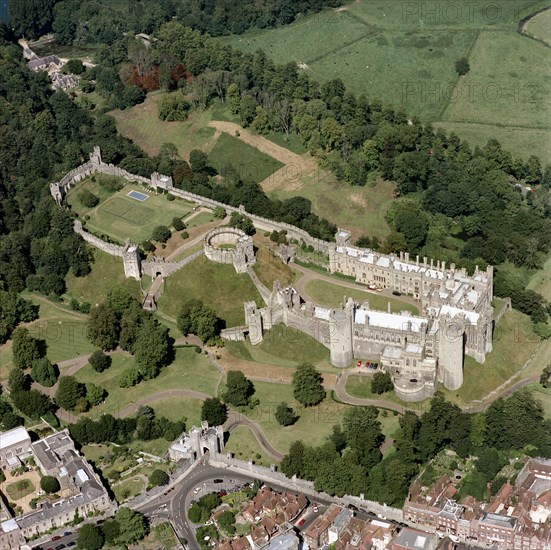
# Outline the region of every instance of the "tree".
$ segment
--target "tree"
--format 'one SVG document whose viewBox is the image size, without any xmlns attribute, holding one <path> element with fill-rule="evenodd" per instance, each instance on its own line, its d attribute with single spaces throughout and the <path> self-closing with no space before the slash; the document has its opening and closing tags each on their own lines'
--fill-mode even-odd
<svg viewBox="0 0 551 550">
<path fill-rule="evenodd" d="M 218 206 L 214 208 L 213 213 L 213 217 L 217 219 L 222 219 L 226 217 L 226 211 L 223 207 L 219 206 Z"/>
<path fill-rule="evenodd" d="M 120 507 L 115 516 L 115 519 L 123 528 L 117 538 L 117 542 L 124 544 L 132 544 L 144 538 L 147 534 L 149 530 L 145 516 L 138 512 L 125 507 Z"/>
<path fill-rule="evenodd" d="M 286 402 L 281 402 L 277 407 L 275 413 L 275 418 L 278 423 L 283 426 L 289 426 L 295 423 L 298 418 L 293 408 L 289 407 Z"/>
<path fill-rule="evenodd" d="M 86 389 L 84 385 L 76 380 L 76 378 L 72 376 L 64 376 L 60 377 L 56 393 L 56 401 L 59 406 L 66 410 L 73 410 L 76 406 L 79 399 L 85 397 Z"/>
<path fill-rule="evenodd" d="M 80 59 L 71 59 L 67 62 L 66 67 L 69 72 L 74 74 L 79 75 L 85 72 L 86 68 L 83 63 Z"/>
<path fill-rule="evenodd" d="M 181 92 L 175 92 L 175 93 L 162 96 L 157 105 L 158 109 L 158 115 L 161 120 L 168 121 L 183 121 L 187 120 L 190 111 L 192 107 L 190 102 L 186 100 Z"/>
<path fill-rule="evenodd" d="M 237 212 L 232 212 L 229 224 L 231 227 L 235 227 L 242 230 L 248 235 L 254 235 L 256 231 L 253 223 L 250 218 L 246 217 L 241 214 Z"/>
<path fill-rule="evenodd" d="M 200 150 L 195 149 L 190 152 L 189 159 L 190 167 L 194 173 L 199 172 L 203 172 L 207 169 L 208 165 L 208 156 L 204 152 Z"/>
<path fill-rule="evenodd" d="M 211 398 L 207 398 L 203 403 L 201 411 L 201 421 L 207 421 L 212 426 L 216 426 L 223 425 L 227 419 L 227 407 L 216 397 Z"/>
<path fill-rule="evenodd" d="M 288 454 L 283 458 L 280 464 L 281 471 L 288 477 L 295 475 L 298 477 L 303 477 L 305 469 L 305 447 L 302 441 L 298 440 L 291 443 Z"/>
<path fill-rule="evenodd" d="M 37 420 L 52 410 L 52 403 L 48 397 L 48 396 L 34 389 L 27 391 L 17 391 L 10 394 L 11 399 L 14 405 L 24 414 L 32 419 Z"/>
<path fill-rule="evenodd" d="M 116 540 L 120 532 L 120 526 L 118 522 L 114 520 L 107 519 L 102 525 L 101 530 L 104 536 L 106 542 L 111 544 L 115 543 Z"/>
<path fill-rule="evenodd" d="M 56 477 L 46 475 L 41 478 L 40 482 L 40 486 L 42 490 L 49 494 L 56 493 L 60 490 L 60 484 Z"/>
<path fill-rule="evenodd" d="M 152 233 L 152 240 L 154 240 L 162 243 L 166 243 L 171 236 L 171 232 L 169 228 L 165 226 L 160 225 L 155 227 Z"/>
<path fill-rule="evenodd" d="M 379 447 L 383 443 L 384 439 L 381 429 L 381 425 L 378 419 L 378 410 L 374 407 L 365 407 L 355 406 L 346 410 L 343 420 L 343 427 L 347 442 L 349 448 L 356 452 L 359 463 L 367 469 L 371 468 L 381 460 L 382 456 Z"/>
<path fill-rule="evenodd" d="M 50 31 L 53 19 L 53 10 L 56 0 L 16 0 L 18 1 L 8 3 L 10 22 L 10 26 L 13 28 L 15 35 L 32 39 L 36 39 L 41 35 Z"/>
<path fill-rule="evenodd" d="M 105 389 L 92 383 L 86 383 L 85 387 L 86 389 L 86 399 L 92 406 L 96 406 L 100 404 L 105 398 L 107 393 Z"/>
<path fill-rule="evenodd" d="M 322 384 L 323 380 L 322 376 L 310 363 L 301 363 L 296 369 L 292 378 L 292 383 L 295 399 L 304 406 L 312 406 L 321 402 L 325 397 L 325 391 Z"/>
<path fill-rule="evenodd" d="M 150 474 L 149 481 L 152 486 L 158 486 L 167 485 L 169 482 L 169 477 L 166 472 L 162 470 L 156 469 Z"/>
<path fill-rule="evenodd" d="M 484 476 L 487 482 L 493 480 L 504 464 L 504 462 L 499 452 L 493 448 L 483 448 L 478 453 L 478 457 L 475 463 L 476 470 Z"/>
<path fill-rule="evenodd" d="M 57 379 L 57 374 L 56 370 L 52 364 L 47 357 L 42 357 L 44 358 L 34 360 L 32 364 L 31 377 L 32 375 L 33 380 L 46 387 L 52 387 L 56 383 Z"/>
<path fill-rule="evenodd" d="M 214 340 L 219 332 L 221 321 L 217 316 L 216 311 L 212 308 L 203 304 L 201 300 L 192 299 L 185 302 L 177 321 L 177 325 L 182 334 L 186 335 L 190 333 L 194 333 L 204 342 L 208 344 Z"/>
<path fill-rule="evenodd" d="M 226 386 L 226 390 L 222 396 L 225 402 L 226 402 L 237 407 L 247 405 L 251 396 L 254 394 L 254 386 L 251 381 L 246 378 L 243 372 L 231 370 L 227 372 Z"/>
<path fill-rule="evenodd" d="M 159 324 L 154 318 L 148 318 L 140 326 L 134 346 L 135 359 L 138 370 L 143 379 L 148 380 L 154 378 L 158 373 L 160 369 L 168 364 L 171 357 L 171 347 L 168 332 L 168 328 Z"/>
<path fill-rule="evenodd" d="M 470 66 L 467 57 L 463 57 L 455 61 L 455 69 L 458 74 L 458 75 L 462 76 L 466 74 L 470 71 Z"/>
<path fill-rule="evenodd" d="M 394 386 L 390 374 L 386 372 L 378 372 L 374 374 L 371 385 L 371 389 L 373 393 L 377 394 L 381 394 L 387 392 L 392 391 Z"/>
<path fill-rule="evenodd" d="M 24 369 L 31 367 L 34 360 L 39 359 L 45 356 L 45 347 L 41 342 L 41 341 L 32 337 L 27 329 L 20 327 L 13 332 L 12 339 L 13 345 L 12 343 L 13 362 L 15 366 Z"/>
<path fill-rule="evenodd" d="M 120 327 L 118 315 L 112 307 L 106 303 L 103 303 L 98 306 L 93 308 L 90 313 L 87 332 L 88 339 L 95 345 L 104 350 L 111 350 L 117 347 L 120 331 Z"/>
<path fill-rule="evenodd" d="M 95 371 L 100 373 L 109 368 L 112 362 L 112 358 L 104 353 L 101 349 L 99 349 L 94 351 L 91 355 L 89 359 L 89 363 Z"/>
<path fill-rule="evenodd" d="M 136 366 L 132 366 L 125 369 L 121 374 L 119 378 L 119 386 L 123 388 L 131 387 L 135 385 L 139 382 L 141 377 L 138 369 Z"/>
<path fill-rule="evenodd" d="M 99 550 L 103 547 L 104 541 L 104 535 L 101 529 L 96 524 L 85 524 L 78 530 L 78 547 L 84 550 Z"/>
<path fill-rule="evenodd" d="M 8 386 L 11 393 L 15 392 L 24 391 L 28 390 L 30 386 L 29 382 L 28 377 L 20 368 L 16 367 L 10 370 L 8 378 Z"/>
</svg>

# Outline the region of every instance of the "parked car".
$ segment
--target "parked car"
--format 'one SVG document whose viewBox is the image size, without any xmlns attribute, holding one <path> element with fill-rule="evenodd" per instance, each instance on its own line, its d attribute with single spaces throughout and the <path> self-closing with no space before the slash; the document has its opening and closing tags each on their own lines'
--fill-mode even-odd
<svg viewBox="0 0 551 550">
<path fill-rule="evenodd" d="M 65 533 L 64 531 L 64 536 L 68 536 L 72 534 L 72 532 L 70 531 L 66 531 Z"/>
<path fill-rule="evenodd" d="M 201 490 L 201 487 L 196 487 L 194 490 L 194 494 L 198 494 Z"/>
<path fill-rule="evenodd" d="M 396 296 L 401 296 L 401 292 L 397 291 L 398 290 L 394 290 L 393 289 L 392 294 Z"/>
<path fill-rule="evenodd" d="M 304 524 L 306 520 L 305 519 L 301 519 L 298 523 L 297 525 L 300 527 Z"/>
<path fill-rule="evenodd" d="M 318 506 L 314 506 L 313 508 L 313 512 L 316 513 L 319 511 Z"/>
<path fill-rule="evenodd" d="M 57 546 L 56 545 L 55 550 L 62 550 L 67 547 L 66 546 L 65 544 L 61 544 Z"/>
<path fill-rule="evenodd" d="M 52 541 L 54 541 L 58 540 L 62 538 L 60 535 L 57 535 L 52 537 Z"/>
<path fill-rule="evenodd" d="M 76 542 L 72 541 L 68 543 L 67 542 L 67 547 L 69 547 L 76 546 Z"/>
<path fill-rule="evenodd" d="M 217 484 L 215 483 L 223 483 L 224 481 L 225 480 L 221 479 L 217 478 L 219 479 L 215 479 L 214 478 L 213 483 Z"/>
</svg>

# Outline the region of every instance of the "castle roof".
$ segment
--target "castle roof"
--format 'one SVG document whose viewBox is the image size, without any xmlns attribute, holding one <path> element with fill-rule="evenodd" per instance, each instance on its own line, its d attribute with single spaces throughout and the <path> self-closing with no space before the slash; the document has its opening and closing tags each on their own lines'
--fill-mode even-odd
<svg viewBox="0 0 551 550">
<path fill-rule="evenodd" d="M 356 309 L 354 321 L 355 323 L 396 330 L 406 330 L 419 333 L 422 323 L 428 324 L 427 318 L 413 317 L 407 315 L 368 310 Z"/>
</svg>

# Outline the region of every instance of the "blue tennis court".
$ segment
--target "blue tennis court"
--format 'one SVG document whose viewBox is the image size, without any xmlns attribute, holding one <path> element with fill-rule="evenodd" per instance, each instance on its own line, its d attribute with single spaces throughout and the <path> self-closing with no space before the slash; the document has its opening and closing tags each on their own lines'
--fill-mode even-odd
<svg viewBox="0 0 551 550">
<path fill-rule="evenodd" d="M 146 201 L 149 197 L 149 195 L 133 190 L 126 195 L 132 198 L 141 202 Z"/>
</svg>

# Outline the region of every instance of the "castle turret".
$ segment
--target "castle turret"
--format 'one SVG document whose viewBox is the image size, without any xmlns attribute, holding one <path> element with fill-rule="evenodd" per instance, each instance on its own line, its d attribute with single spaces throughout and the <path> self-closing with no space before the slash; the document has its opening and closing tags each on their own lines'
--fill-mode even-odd
<svg viewBox="0 0 551 550">
<path fill-rule="evenodd" d="M 330 353 L 330 360 L 333 365 L 337 367 L 347 367 L 353 360 L 353 324 L 354 306 L 353 301 L 349 299 L 344 308 L 332 312 L 330 318 L 330 323 L 329 327 L 330 331 L 329 339 Z"/>
<path fill-rule="evenodd" d="M 464 317 L 458 315 L 451 319 L 447 314 L 440 319 L 439 350 L 439 379 L 448 390 L 454 391 L 460 388 L 463 383 L 464 334 L 465 332 Z"/>
<path fill-rule="evenodd" d="M 125 248 L 123 254 L 124 271 L 127 278 L 133 278 L 137 280 L 141 280 L 141 264 L 138 247 L 127 240 L 125 244 Z"/>
<path fill-rule="evenodd" d="M 244 303 L 245 315 L 246 323 L 248 327 L 250 341 L 252 345 L 260 344 L 263 340 L 263 329 L 262 316 L 254 301 L 249 301 Z"/>
</svg>

